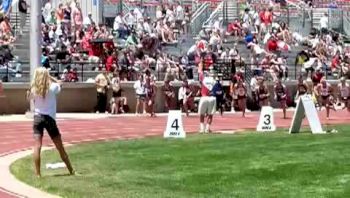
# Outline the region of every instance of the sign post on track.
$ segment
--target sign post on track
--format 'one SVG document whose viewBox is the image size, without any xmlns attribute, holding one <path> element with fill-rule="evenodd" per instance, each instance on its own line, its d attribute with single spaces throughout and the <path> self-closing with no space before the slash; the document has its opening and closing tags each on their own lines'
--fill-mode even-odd
<svg viewBox="0 0 350 198">
<path fill-rule="evenodd" d="M 170 110 L 168 114 L 168 117 L 166 129 L 164 133 L 164 138 L 185 138 L 186 136 L 186 134 L 184 130 L 183 125 L 181 111 L 179 110 Z"/>
<path fill-rule="evenodd" d="M 271 132 L 276 131 L 276 125 L 275 127 L 274 121 L 273 108 L 269 106 L 263 106 L 261 112 L 258 125 L 256 131 L 261 132 Z"/>
<path fill-rule="evenodd" d="M 319 119 L 316 108 L 311 96 L 309 95 L 304 95 L 306 96 L 301 96 L 297 104 L 297 105 L 289 131 L 289 133 L 299 133 L 302 123 L 303 119 L 306 117 L 309 123 L 311 130 L 313 134 L 323 134 L 327 132 L 323 131 L 322 126 Z"/>
</svg>

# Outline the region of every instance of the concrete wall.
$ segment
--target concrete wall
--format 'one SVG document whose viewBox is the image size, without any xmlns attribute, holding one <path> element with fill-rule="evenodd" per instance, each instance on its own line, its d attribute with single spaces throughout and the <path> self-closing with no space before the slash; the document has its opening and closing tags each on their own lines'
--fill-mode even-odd
<svg viewBox="0 0 350 198">
<path fill-rule="evenodd" d="M 64 84 L 62 91 L 58 97 L 58 112 L 93 112 L 97 100 L 96 96 L 96 92 L 94 84 L 88 83 L 70 83 L 68 84 Z M 4 85 L 4 91 L 5 97 L 0 97 L 0 114 L 22 114 L 26 112 L 29 108 L 29 104 L 25 97 L 26 91 L 30 85 L 27 83 L 8 83 Z M 135 112 L 135 102 L 136 104 L 135 93 L 133 87 L 133 82 L 129 82 L 121 84 L 123 91 L 124 89 L 123 95 L 127 97 L 131 112 Z M 157 83 L 158 89 L 156 99 L 156 108 L 157 112 L 164 112 L 164 97 L 160 90 L 163 83 Z M 293 96 L 296 92 L 296 87 L 295 82 L 287 82 L 286 85 L 288 88 L 289 95 Z M 278 107 L 278 103 L 273 100 L 273 96 L 270 98 L 272 106 Z M 273 90 L 273 84 L 270 84 L 269 87 L 271 94 Z M 175 84 L 176 90 L 182 85 L 180 83 Z M 227 91 L 228 89 L 228 84 L 224 84 Z M 336 86 L 337 82 L 333 82 L 333 86 Z M 111 93 L 108 94 L 111 96 Z"/>
</svg>

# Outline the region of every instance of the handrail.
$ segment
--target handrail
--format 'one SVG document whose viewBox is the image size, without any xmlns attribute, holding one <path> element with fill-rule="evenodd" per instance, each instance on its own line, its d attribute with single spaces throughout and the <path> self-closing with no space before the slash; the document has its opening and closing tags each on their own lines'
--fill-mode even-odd
<svg viewBox="0 0 350 198">
<path fill-rule="evenodd" d="M 211 14 L 207 20 L 203 23 L 203 28 L 207 28 L 211 27 L 211 26 L 213 22 L 213 21 L 217 19 L 218 15 L 219 12 L 224 9 L 224 1 L 222 1 L 218 6 Z"/>
<path fill-rule="evenodd" d="M 202 13 L 209 4 L 207 3 L 203 3 L 193 14 L 192 16 L 191 23 L 193 23 L 198 16 Z"/>
<path fill-rule="evenodd" d="M 197 9 L 193 15 L 193 16 L 190 23 L 191 31 L 193 35 L 194 35 L 198 34 L 202 27 L 202 25 L 205 20 L 208 16 L 210 11 L 210 5 L 207 3 L 205 3 L 201 5 L 200 8 Z"/>
</svg>

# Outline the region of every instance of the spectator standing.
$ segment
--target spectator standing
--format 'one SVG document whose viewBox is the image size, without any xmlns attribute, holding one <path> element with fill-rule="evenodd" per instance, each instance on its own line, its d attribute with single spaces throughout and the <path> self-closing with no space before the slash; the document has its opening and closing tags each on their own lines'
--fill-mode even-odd
<svg viewBox="0 0 350 198">
<path fill-rule="evenodd" d="M 77 31 L 81 29 L 83 24 L 83 17 L 81 9 L 79 4 L 77 4 L 73 7 L 72 12 L 73 19 L 72 23 L 75 31 Z"/>
<path fill-rule="evenodd" d="M 56 119 L 56 108 L 57 104 L 56 99 L 61 90 L 61 82 L 55 79 L 50 76 L 48 71 L 44 68 L 39 68 L 35 71 L 33 80 L 31 83 L 31 87 L 28 93 L 28 99 L 32 99 L 34 102 L 34 120 L 33 124 L 34 136 L 35 144 L 33 152 L 33 156 L 35 168 L 35 173 L 37 177 L 41 178 L 41 173 L 40 168 L 41 160 L 40 156 L 42 144 L 43 136 L 44 129 L 46 129 L 49 135 L 56 147 L 59 153 L 62 160 L 65 164 L 69 171 L 70 175 L 76 174 L 72 167 L 71 163 L 62 143 L 61 135 L 57 126 Z"/>
<path fill-rule="evenodd" d="M 96 78 L 95 77 L 95 81 L 97 88 L 97 103 L 96 110 L 95 108 L 96 113 L 104 113 L 106 112 L 107 100 L 107 92 L 110 84 L 108 76 L 106 71 L 101 72 L 103 73 L 98 74 Z"/>
<path fill-rule="evenodd" d="M 44 18 L 47 24 L 48 23 L 49 23 L 51 18 L 53 17 L 50 17 L 52 10 L 52 5 L 50 0 L 48 0 L 46 4 L 44 6 L 42 13 Z"/>
<path fill-rule="evenodd" d="M 87 27 L 93 24 L 94 22 L 92 18 L 92 14 L 90 11 L 87 16 L 84 18 L 83 23 L 84 27 Z"/>
<path fill-rule="evenodd" d="M 19 0 L 18 5 L 19 12 L 20 16 L 20 35 L 24 34 L 23 33 L 23 29 L 26 23 L 27 14 L 27 10 L 28 4 L 27 6 L 26 0 Z"/>
<path fill-rule="evenodd" d="M 144 76 L 141 74 L 139 74 L 139 77 L 137 81 L 135 82 L 134 87 L 136 93 L 136 97 L 137 101 L 136 104 L 135 113 L 137 116 L 140 112 L 140 106 L 142 103 L 142 113 L 145 113 L 146 111 L 145 101 L 146 99 L 146 92 L 145 87 Z"/>
<path fill-rule="evenodd" d="M 321 17 L 320 21 L 321 33 L 323 34 L 327 34 L 328 30 L 328 24 L 329 26 L 328 22 L 329 24 L 328 17 L 328 13 L 323 13 L 325 14 Z"/>
<path fill-rule="evenodd" d="M 216 97 L 216 101 L 217 105 L 216 106 L 219 111 L 222 117 L 224 111 L 224 107 L 225 103 L 224 98 L 224 92 L 223 87 L 221 83 L 219 78 L 217 76 L 216 78 L 216 82 L 214 86 L 212 91 L 214 96 Z"/>
</svg>

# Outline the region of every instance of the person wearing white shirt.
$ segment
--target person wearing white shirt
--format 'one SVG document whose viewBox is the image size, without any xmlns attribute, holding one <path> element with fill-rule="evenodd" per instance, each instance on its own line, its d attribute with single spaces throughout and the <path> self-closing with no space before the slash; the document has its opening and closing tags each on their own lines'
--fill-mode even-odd
<svg viewBox="0 0 350 198">
<path fill-rule="evenodd" d="M 145 84 L 144 80 L 144 76 L 141 74 L 140 73 L 138 81 L 135 82 L 134 87 L 136 93 L 136 97 L 137 101 L 136 104 L 135 113 L 137 116 L 140 112 L 140 106 L 142 102 L 142 113 L 146 113 L 146 106 L 145 102 L 146 96 L 146 92 L 144 84 Z"/>
<path fill-rule="evenodd" d="M 125 21 L 123 19 L 121 14 L 118 14 L 115 18 L 113 26 L 113 30 L 117 30 L 121 28 L 122 27 L 123 27 Z"/>
<path fill-rule="evenodd" d="M 48 1 L 45 5 L 43 11 L 43 15 L 46 22 L 49 22 L 51 17 L 51 11 L 53 10 L 52 8 L 51 1 Z"/>
<path fill-rule="evenodd" d="M 151 34 L 153 31 L 152 32 L 152 27 L 150 26 L 149 21 L 151 19 L 147 18 L 145 22 L 143 24 L 143 28 L 145 33 Z"/>
<path fill-rule="evenodd" d="M 324 16 L 322 16 L 320 20 L 320 24 L 321 32 L 323 33 L 327 33 L 328 27 L 328 22 L 329 24 L 328 18 L 328 14 L 326 13 L 325 12 Z"/>
<path fill-rule="evenodd" d="M 176 16 L 177 20 L 183 21 L 185 16 L 183 7 L 179 4 L 181 3 L 178 3 L 178 6 L 176 8 Z"/>
<path fill-rule="evenodd" d="M 35 173 L 37 177 L 41 177 L 41 158 L 40 156 L 44 131 L 45 129 L 54 143 L 59 153 L 62 160 L 65 164 L 69 171 L 71 175 L 75 174 L 67 154 L 62 143 L 61 135 L 57 126 L 56 119 L 56 107 L 57 103 L 56 99 L 61 90 L 61 82 L 57 80 L 50 76 L 49 72 L 45 67 L 41 67 L 36 69 L 34 73 L 33 81 L 31 82 L 31 86 L 27 93 L 28 100 L 33 100 L 34 110 L 34 117 L 33 126 L 35 145 L 33 151 L 33 156 L 35 168 Z"/>
<path fill-rule="evenodd" d="M 92 18 L 92 14 L 90 11 L 87 16 L 83 19 L 83 23 L 84 27 L 88 27 L 89 26 L 94 22 Z"/>
<path fill-rule="evenodd" d="M 51 28 L 51 29 L 49 33 L 49 37 L 51 41 L 57 41 L 55 40 L 59 37 L 58 36 L 56 33 L 57 28 L 58 27 L 54 26 L 52 27 Z"/>
</svg>

